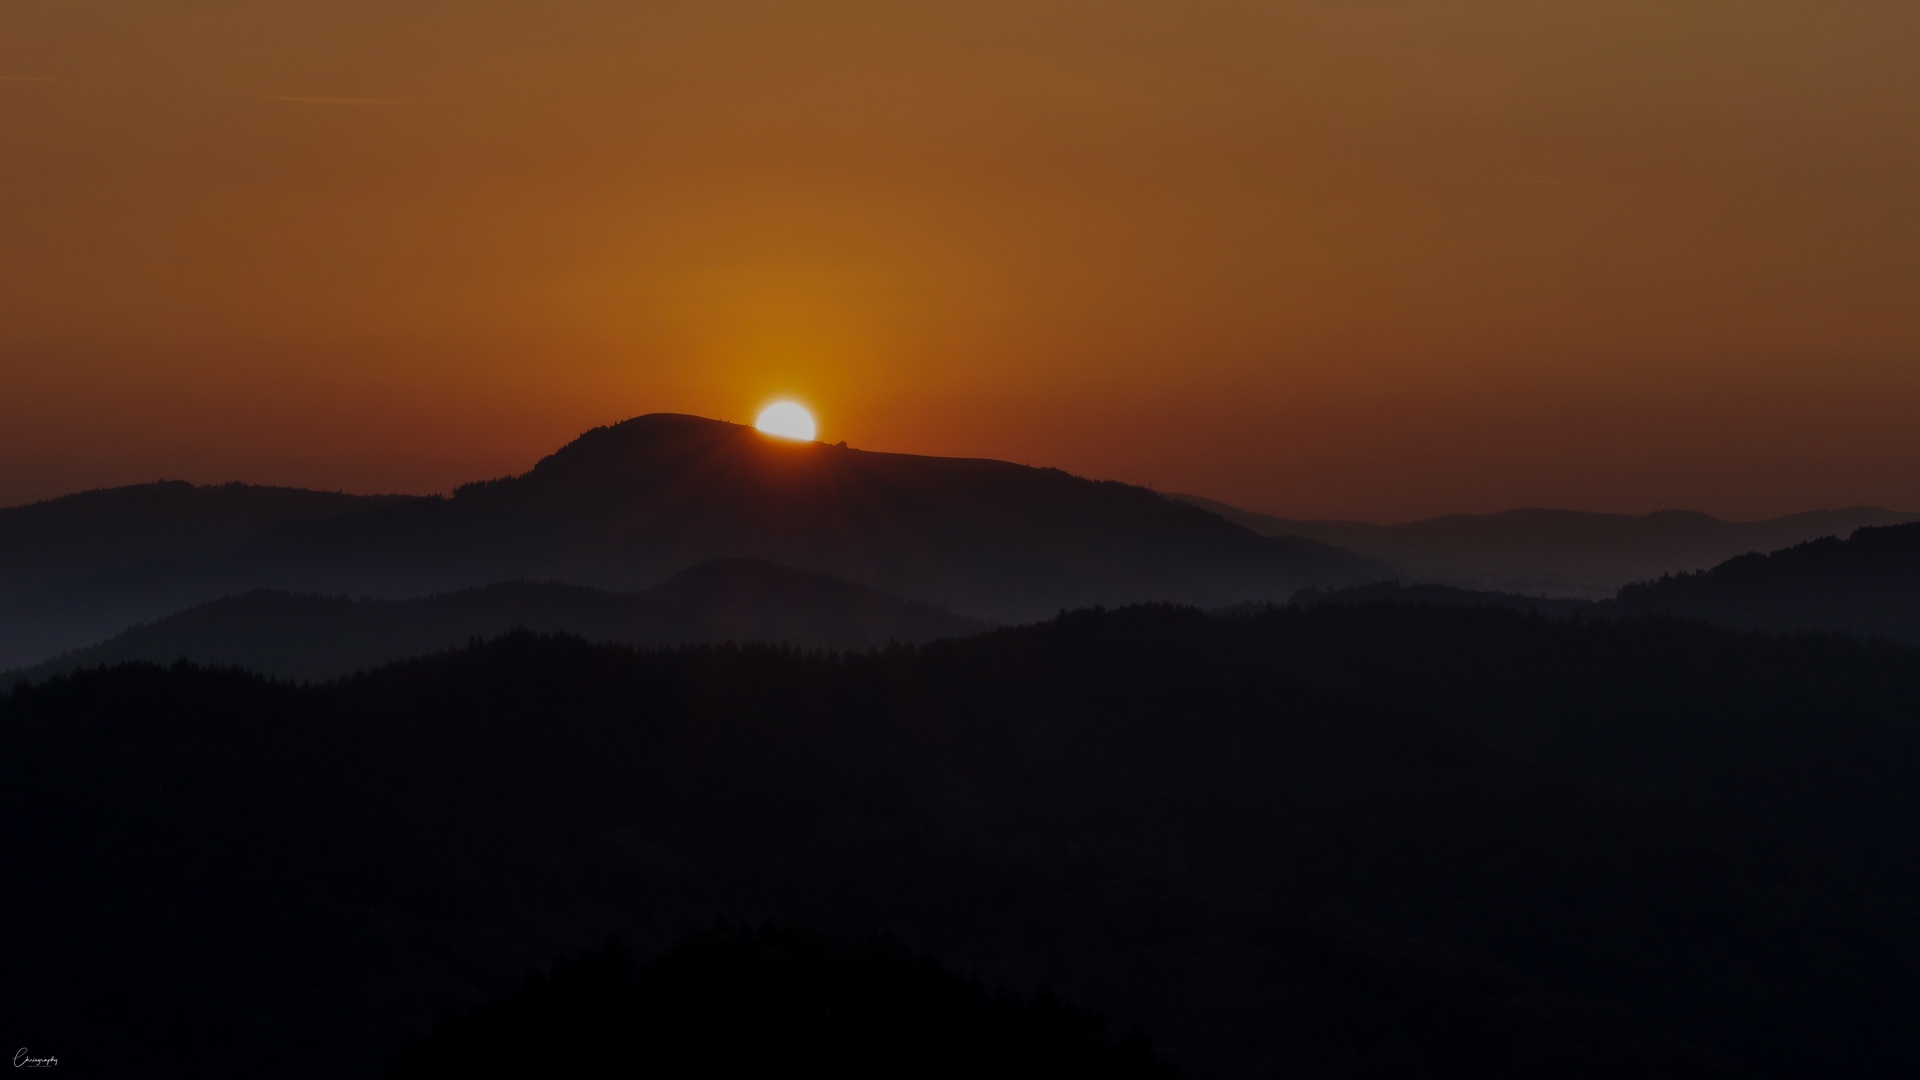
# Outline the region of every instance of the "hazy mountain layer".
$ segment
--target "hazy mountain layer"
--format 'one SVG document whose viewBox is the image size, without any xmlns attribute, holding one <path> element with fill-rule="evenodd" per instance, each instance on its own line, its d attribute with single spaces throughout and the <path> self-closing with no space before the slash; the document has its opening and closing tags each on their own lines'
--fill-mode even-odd
<svg viewBox="0 0 1920 1080">
<path fill-rule="evenodd" d="M 362 496 L 235 483 L 201 487 L 182 481 L 162 481 L 118 488 L 94 490 L 0 510 L 0 599 L 164 562 L 192 562 L 223 558 L 267 531 L 284 524 L 346 516 L 411 500 L 405 496 Z"/>
<path fill-rule="evenodd" d="M 1333 590 L 1303 590 L 1294 600 L 1306 605 L 1385 602 L 1474 607 L 1503 607 L 1551 616 L 1611 619 L 1648 615 L 1680 617 L 1744 629 L 1841 632 L 1920 645 L 1920 523 L 1857 529 L 1847 541 L 1829 537 L 1766 554 L 1745 554 L 1703 572 L 1668 576 L 1625 586 L 1613 600 L 1594 601 L 1388 582 Z"/>
<path fill-rule="evenodd" d="M 1485 590 L 1470 590 L 1430 583 L 1404 584 L 1396 580 L 1333 590 L 1303 590 L 1292 599 L 1294 604 L 1305 607 L 1324 605 L 1385 603 L 1446 606 L 1503 608 L 1555 618 L 1584 617 L 1610 617 L 1614 610 L 1609 601 L 1596 601 Z"/>
<path fill-rule="evenodd" d="M 1267 516 L 1197 496 L 1174 495 L 1268 536 L 1301 536 L 1391 562 L 1405 577 L 1468 588 L 1514 589 L 1541 594 L 1598 599 L 1609 597 L 1624 584 L 1665 574 L 1699 570 L 1749 552 L 1770 551 L 1826 536 L 1844 536 L 1861 527 L 1920 521 L 1920 515 L 1866 507 L 1804 513 L 1756 522 L 1730 523 L 1698 512 L 1668 511 L 1639 516 L 1528 508 L 1487 515 L 1453 515 L 1393 525 L 1338 521 L 1302 521 Z"/>
<path fill-rule="evenodd" d="M 907 598 L 933 602 L 967 615 L 1003 621 L 1031 620 L 1071 607 L 1153 600 L 1213 605 L 1285 597 L 1301 586 L 1356 583 L 1386 576 L 1377 562 L 1312 541 L 1260 536 L 1213 514 L 1136 487 L 1002 462 L 877 453 L 769 438 L 743 425 L 657 413 L 589 432 L 518 477 L 467 485 L 448 498 L 415 499 L 328 520 L 286 521 L 230 551 L 224 542 L 191 559 L 172 543 L 146 562 L 123 559 L 111 573 L 62 581 L 0 602 L 0 667 L 29 664 L 200 602 L 263 588 L 327 595 L 417 597 L 511 580 L 549 580 L 622 591 L 649 588 L 690 565 L 716 558 L 753 558 L 823 572 Z M 138 520 L 120 527 L 138 537 Z"/>
<path fill-rule="evenodd" d="M 0 675 L 0 682 L 37 679 L 76 669 L 130 661 L 169 663 L 182 658 L 203 664 L 238 666 L 275 677 L 320 680 L 497 636 L 514 628 L 577 634 L 585 639 L 640 645 L 667 645 L 706 641 L 754 641 L 836 649 L 859 649 L 975 633 L 989 625 L 924 603 L 908 602 L 825 575 L 745 560 L 723 560 L 696 566 L 643 593 L 625 594 L 547 582 L 511 582 L 411 600 L 354 599 L 262 590 L 202 604 L 28 669 Z"/>
<path fill-rule="evenodd" d="M 1123 1024 L 1139 1022 L 1196 1077 L 1908 1077 L 1920 1070 L 1920 961 L 1911 928 L 1920 922 L 1920 663 L 1915 652 L 1830 638 L 1774 639 L 1677 621 L 1559 622 L 1493 609 L 1364 605 L 1285 609 L 1229 619 L 1164 608 L 1075 614 L 1050 623 L 880 653 L 820 657 L 755 647 L 642 652 L 523 634 L 317 688 L 275 684 L 240 673 L 130 666 L 17 688 L 0 701 L 0 918 L 0 1038 L 51 1049 L 97 1076 L 366 1077 L 445 1006 L 467 1006 L 517 985 L 528 968 L 617 936 L 646 951 L 714 918 L 792 918 L 854 934 L 877 928 L 1018 990 L 1046 984 Z"/>
<path fill-rule="evenodd" d="M 87 492 L 0 510 L 0 669 L 38 660 L 63 650 L 91 644 L 134 623 L 156 618 L 218 595 L 207 583 L 218 578 L 217 566 L 248 543 L 277 528 L 377 511 L 415 500 L 406 496 L 367 496 L 240 484 L 201 486 L 179 481 L 160 482 Z"/>
</svg>

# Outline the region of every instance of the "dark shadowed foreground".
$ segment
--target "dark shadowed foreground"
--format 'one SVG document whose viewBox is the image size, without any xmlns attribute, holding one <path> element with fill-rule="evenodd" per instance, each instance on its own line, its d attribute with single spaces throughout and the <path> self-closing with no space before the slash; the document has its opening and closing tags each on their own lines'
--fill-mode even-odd
<svg viewBox="0 0 1920 1080">
<path fill-rule="evenodd" d="M 840 1078 L 955 1080 L 1170 1080 L 1177 1075 L 1136 1031 L 1117 1043 L 1103 1022 L 1065 1006 L 1045 991 L 1028 997 L 996 993 L 884 938 L 857 943 L 790 924 L 769 924 L 754 932 L 721 923 L 640 964 L 617 943 L 562 960 L 549 975 L 532 974 L 520 990 L 498 1003 L 445 1019 L 430 1036 L 403 1051 L 390 1080 L 473 1080 L 491 1077 L 558 1076 L 573 1078 L 826 1076 Z"/>
<path fill-rule="evenodd" d="M 1920 1070 L 1920 966 L 1912 928 L 1920 923 L 1920 652 L 1826 637 L 1778 639 L 1670 621 L 1556 622 L 1504 610 L 1361 604 L 1216 617 L 1170 607 L 1089 613 L 961 640 L 845 657 L 726 646 L 651 652 L 524 634 L 310 689 L 230 671 L 130 666 L 19 688 L 0 701 L 1 1037 L 97 1074 L 152 1076 L 373 1076 L 447 1007 L 466 1008 L 518 985 L 528 970 L 617 936 L 647 953 L 716 917 L 798 919 L 832 932 L 879 930 L 1022 994 L 1043 983 L 1126 1028 L 1138 1023 L 1189 1075 L 1231 1077 L 1905 1076 Z"/>
</svg>

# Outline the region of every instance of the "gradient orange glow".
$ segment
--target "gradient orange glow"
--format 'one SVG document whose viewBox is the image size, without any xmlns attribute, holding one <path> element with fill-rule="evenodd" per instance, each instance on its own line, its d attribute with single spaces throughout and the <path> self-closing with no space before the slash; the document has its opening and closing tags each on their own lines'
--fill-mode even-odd
<svg viewBox="0 0 1920 1080">
<path fill-rule="evenodd" d="M 1757 0 L 1010 2 L 487 0 L 155 3 L 11 0 L 0 27 L 0 503 L 159 476 L 419 492 L 522 469 L 584 428 L 655 410 L 749 421 L 759 404 L 785 394 L 827 406 L 820 438 L 876 449 L 999 457 L 1213 496 L 1277 514 L 1390 519 L 1533 504 L 1634 512 L 1680 505 L 1742 518 L 1861 502 L 1920 509 L 1920 65 L 1920 5 L 1892 0 Z"/>
</svg>

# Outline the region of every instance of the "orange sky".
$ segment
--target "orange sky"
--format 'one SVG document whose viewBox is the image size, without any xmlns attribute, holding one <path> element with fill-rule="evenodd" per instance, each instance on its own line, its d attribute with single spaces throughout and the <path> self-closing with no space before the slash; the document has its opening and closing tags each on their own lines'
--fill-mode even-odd
<svg viewBox="0 0 1920 1080">
<path fill-rule="evenodd" d="M 522 469 L 583 428 L 661 409 L 747 421 L 768 397 L 789 393 L 815 406 L 825 438 L 874 449 L 993 456 L 1215 496 L 1278 514 L 1384 520 L 1535 504 L 1636 512 L 1684 505 L 1738 518 L 1861 503 L 1920 506 L 1920 5 L 1908 0 L 1334 0 L 798 2 L 523 0 L 10 0 L 0 8 L 0 503 L 161 476 L 419 492 Z"/>
</svg>

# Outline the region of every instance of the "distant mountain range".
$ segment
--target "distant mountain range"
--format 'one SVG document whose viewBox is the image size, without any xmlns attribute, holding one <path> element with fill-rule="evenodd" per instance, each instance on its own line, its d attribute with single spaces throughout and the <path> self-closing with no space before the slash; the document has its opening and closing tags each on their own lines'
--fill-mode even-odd
<svg viewBox="0 0 1920 1080">
<path fill-rule="evenodd" d="M 169 481 L 86 493 L 0 511 L 0 671 L 113 659 L 191 657 L 313 679 L 523 625 L 639 644 L 735 637 L 848 647 L 965 633 L 964 627 L 1033 621 L 1064 609 L 1158 601 L 1213 608 L 1286 601 L 1302 588 L 1337 591 L 1393 579 L 1498 594 L 1609 601 L 1622 586 L 1920 516 L 1864 507 L 1737 524 L 1686 511 L 1633 516 L 1530 509 L 1391 525 L 1277 519 L 1216 502 L 999 461 L 882 453 L 767 437 L 749 427 L 677 414 L 653 414 L 587 432 L 521 475 L 466 485 L 449 497 L 367 496 L 232 484 L 210 488 Z M 1905 609 L 1871 597 L 1880 569 L 1854 568 L 1803 586 L 1792 615 L 1773 601 L 1742 609 L 1729 592 L 1757 588 L 1752 573 L 1727 571 L 1623 594 L 1614 608 L 1673 611 L 1740 625 L 1823 626 L 1905 636 Z M 653 592 L 680 572 L 717 560 L 737 560 L 723 582 L 710 569 Z M 1824 608 L 1805 597 L 1820 587 L 1845 592 Z"/>
<path fill-rule="evenodd" d="M 25 666 L 206 601 L 260 590 L 397 599 L 426 596 L 516 580 L 544 580 L 624 592 L 650 588 L 683 569 L 712 559 L 748 558 L 814 571 L 977 618 L 1019 623 L 1077 607 L 1163 601 L 1209 606 L 1286 597 L 1303 586 L 1354 584 L 1390 575 L 1378 561 L 1307 539 L 1265 537 L 1207 511 L 1133 486 L 997 461 L 881 453 L 770 438 L 748 427 L 676 414 L 654 414 L 588 432 L 522 475 L 467 485 L 448 498 L 367 499 L 281 489 L 163 485 L 85 493 L 0 514 L 0 552 L 9 553 L 9 572 L 0 591 L 0 668 Z"/>
<path fill-rule="evenodd" d="M 986 629 L 991 624 L 819 574 L 736 558 L 700 564 L 643 593 L 623 594 L 549 582 L 508 582 L 413 600 L 355 599 L 260 590 L 207 602 L 29 668 L 0 674 L 0 688 L 80 669 L 139 661 L 167 664 L 182 658 L 209 665 L 236 666 L 279 678 L 318 681 L 524 629 L 540 632 L 564 631 L 595 641 L 651 646 L 736 640 L 839 649 L 860 649 L 966 635 Z"/>
<path fill-rule="evenodd" d="M 1267 516 L 1196 495 L 1169 495 L 1209 510 L 1265 536 L 1300 536 L 1394 564 L 1400 577 L 1472 589 L 1516 590 L 1541 595 L 1604 599 L 1628 583 L 1667 574 L 1706 569 L 1738 555 L 1776 550 L 1825 536 L 1846 536 L 1858 528 L 1920 521 L 1920 514 L 1865 507 L 1804 513 L 1755 522 L 1729 522 L 1698 512 L 1666 511 L 1638 516 L 1527 508 L 1487 515 L 1452 515 L 1392 525 L 1342 521 L 1304 521 Z"/>
<path fill-rule="evenodd" d="M 1670 575 L 1626 586 L 1613 599 L 1593 601 L 1457 588 L 1433 584 L 1380 583 L 1330 591 L 1304 590 L 1295 601 L 1307 605 L 1387 602 L 1475 607 L 1507 607 L 1548 616 L 1611 619 L 1643 615 L 1675 616 L 1739 628 L 1778 631 L 1833 631 L 1920 645 L 1920 523 L 1856 529 L 1846 541 L 1828 536 L 1767 554 L 1745 554 L 1705 571 Z"/>
<path fill-rule="evenodd" d="M 551 582 L 509 582 L 417 599 L 355 599 L 261 590 L 211 601 L 27 668 L 0 673 L 0 687 L 82 668 L 132 661 L 171 662 L 182 657 L 200 663 L 237 666 L 283 678 L 322 680 L 395 660 L 440 651 L 517 628 L 574 633 L 593 641 L 662 645 L 723 640 L 781 642 L 803 647 L 856 649 L 972 634 L 991 624 L 821 574 L 735 558 L 700 564 L 643 593 L 619 593 Z M 1302 605 L 1383 603 L 1512 608 L 1556 618 L 1608 619 L 1657 613 L 1748 629 L 1841 631 L 1920 644 L 1920 524 L 1859 529 L 1848 541 L 1826 538 L 1773 553 L 1743 555 L 1706 572 L 1674 575 L 1625 587 L 1614 600 L 1595 601 L 1391 581 L 1330 590 L 1304 589 L 1292 599 Z"/>
</svg>

